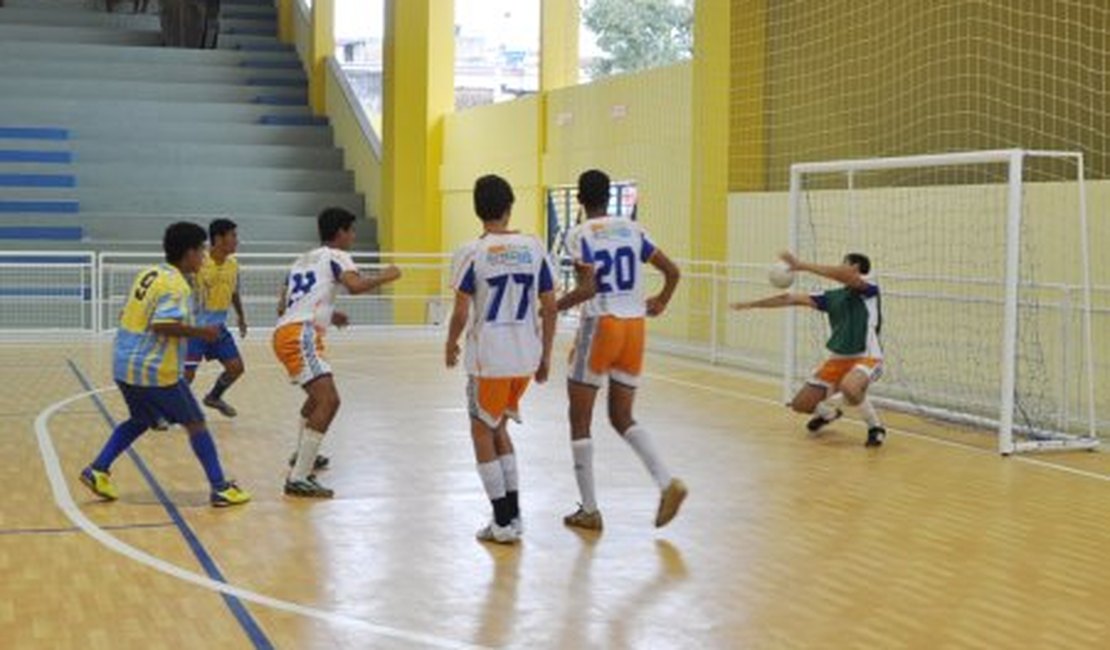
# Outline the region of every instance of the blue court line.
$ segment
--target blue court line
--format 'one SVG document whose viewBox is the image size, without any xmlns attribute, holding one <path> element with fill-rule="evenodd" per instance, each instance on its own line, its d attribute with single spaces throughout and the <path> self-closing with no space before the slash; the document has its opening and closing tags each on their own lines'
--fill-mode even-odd
<svg viewBox="0 0 1110 650">
<path fill-rule="evenodd" d="M 73 158 L 72 153 L 68 151 L 26 150 L 4 150 L 0 149 L 0 162 L 19 163 L 43 163 L 66 164 L 72 163 Z"/>
<path fill-rule="evenodd" d="M 73 200 L 53 201 L 29 200 L 13 200 L 11 201 L 0 201 L 0 213 L 25 213 L 48 214 L 75 214 L 79 212 L 79 203 Z"/>
<path fill-rule="evenodd" d="M 35 188 L 52 187 L 71 188 L 76 186 L 76 176 L 69 174 L 40 174 L 9 173 L 0 175 L 0 187 L 31 187 Z"/>
<path fill-rule="evenodd" d="M 0 127 L 0 139 L 55 140 L 65 140 L 69 139 L 69 130 L 61 128 L 35 127 Z"/>
<path fill-rule="evenodd" d="M 189 547 L 209 578 L 227 584 L 227 581 L 213 559 L 159 483 L 140 455 L 132 447 L 126 451 L 181 534 Z M 221 596 L 256 649 L 273 650 L 274 647 L 251 614 L 238 598 L 221 592 Z M 92 393 L 91 398 L 101 415 L 113 430 L 118 425 L 97 393 Z M 67 363 L 85 390 L 92 391 L 93 387 L 87 378 L 73 360 L 67 358 Z"/>
<path fill-rule="evenodd" d="M 83 229 L 77 226 L 42 227 L 38 226 L 12 226 L 10 227 L 0 227 L 0 240 L 42 240 L 65 241 L 79 241 L 83 239 Z"/>
<path fill-rule="evenodd" d="M 57 534 L 77 532 L 82 532 L 81 528 L 74 526 L 75 527 L 51 528 L 22 528 L 0 529 L 0 536 L 7 535 L 48 534 Z M 110 525 L 100 526 L 106 530 L 117 530 L 150 529 L 169 527 L 176 525 L 171 521 L 164 522 L 129 524 Z"/>
</svg>

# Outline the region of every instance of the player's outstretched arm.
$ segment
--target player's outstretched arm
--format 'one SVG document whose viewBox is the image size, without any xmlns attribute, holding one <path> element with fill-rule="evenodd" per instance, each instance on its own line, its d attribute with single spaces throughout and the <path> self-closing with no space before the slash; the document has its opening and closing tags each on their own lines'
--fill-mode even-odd
<svg viewBox="0 0 1110 650">
<path fill-rule="evenodd" d="M 535 380 L 539 383 L 544 383 L 547 379 L 549 374 L 551 357 L 557 324 L 558 308 L 554 290 L 540 294 L 540 312 L 542 323 L 542 340 L 543 348 L 540 365 L 535 374 Z"/>
<path fill-rule="evenodd" d="M 394 265 L 389 265 L 378 276 L 365 276 L 355 271 L 346 271 L 340 277 L 340 281 L 350 294 L 361 294 L 370 292 L 381 286 L 400 279 L 401 271 Z"/>
<path fill-rule="evenodd" d="M 574 261 L 576 279 L 575 288 L 558 299 L 557 306 L 558 311 L 565 311 L 593 298 L 597 292 L 594 267 L 590 263 Z"/>
<path fill-rule="evenodd" d="M 792 271 L 798 271 L 807 272 L 839 282 L 851 288 L 861 290 L 866 289 L 867 283 L 856 267 L 849 265 L 823 265 L 801 261 L 790 252 L 784 252 L 780 254 L 780 259 L 789 266 Z"/>
<path fill-rule="evenodd" d="M 460 351 L 459 340 L 466 326 L 469 315 L 470 295 L 462 291 L 456 291 L 454 305 L 449 325 L 448 334 L 445 347 L 445 366 L 452 369 L 457 364 Z"/>
<path fill-rule="evenodd" d="M 657 316 L 663 313 L 677 287 L 681 274 L 679 267 L 658 247 L 651 255 L 648 262 L 664 276 L 664 285 L 658 294 L 647 299 L 647 315 L 652 316 Z"/>
<path fill-rule="evenodd" d="M 740 311 L 752 309 L 785 307 L 796 306 L 815 307 L 816 305 L 811 296 L 804 294 L 784 293 L 779 295 L 773 296 L 758 300 L 746 302 L 736 302 L 729 305 L 730 309 Z"/>
</svg>

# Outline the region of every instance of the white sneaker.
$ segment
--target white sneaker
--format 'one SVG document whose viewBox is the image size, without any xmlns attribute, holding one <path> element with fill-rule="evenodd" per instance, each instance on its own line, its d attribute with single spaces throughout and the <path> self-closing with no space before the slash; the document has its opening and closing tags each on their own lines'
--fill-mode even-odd
<svg viewBox="0 0 1110 650">
<path fill-rule="evenodd" d="M 502 527 L 492 521 L 476 532 L 476 537 L 479 541 L 503 544 L 513 544 L 519 541 L 519 535 L 512 525 Z"/>
<path fill-rule="evenodd" d="M 523 536 L 524 532 L 524 528 L 523 524 L 522 517 L 518 516 L 518 517 L 513 518 L 510 524 L 511 529 L 515 532 L 518 537 Z"/>
</svg>

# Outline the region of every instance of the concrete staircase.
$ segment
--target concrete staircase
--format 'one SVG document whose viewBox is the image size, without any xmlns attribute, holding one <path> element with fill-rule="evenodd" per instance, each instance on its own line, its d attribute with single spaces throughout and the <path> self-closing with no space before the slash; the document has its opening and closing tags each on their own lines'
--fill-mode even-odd
<svg viewBox="0 0 1110 650">
<path fill-rule="evenodd" d="M 157 15 L 131 15 L 128 2 L 109 15 L 96 0 L 7 0 L 0 10 L 0 249 L 158 250 L 163 227 L 172 220 L 187 218 L 204 223 L 218 215 L 228 215 L 239 223 L 244 252 L 301 250 L 316 242 L 315 215 L 323 206 L 340 205 L 362 215 L 364 207 L 326 121 L 310 114 L 304 72 L 293 49 L 276 41 L 276 11 L 267 0 L 224 0 L 218 50 L 161 48 Z M 359 250 L 377 250 L 375 223 L 361 221 Z"/>
</svg>

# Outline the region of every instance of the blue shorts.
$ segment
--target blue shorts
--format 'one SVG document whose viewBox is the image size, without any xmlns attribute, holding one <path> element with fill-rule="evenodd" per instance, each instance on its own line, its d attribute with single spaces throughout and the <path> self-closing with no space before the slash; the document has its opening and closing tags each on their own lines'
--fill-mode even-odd
<svg viewBox="0 0 1110 650">
<path fill-rule="evenodd" d="M 199 338 L 189 338 L 185 366 L 197 366 L 204 360 L 213 360 L 226 361 L 240 358 L 240 354 L 232 335 L 226 326 L 221 326 L 219 335 L 215 341 L 209 342 Z"/>
<path fill-rule="evenodd" d="M 175 385 L 163 387 L 155 386 L 135 386 L 118 381 L 116 382 L 127 405 L 132 419 L 148 427 L 153 426 L 160 417 L 172 423 L 184 424 L 204 421 L 204 416 L 189 386 L 183 380 L 179 380 Z"/>
</svg>

